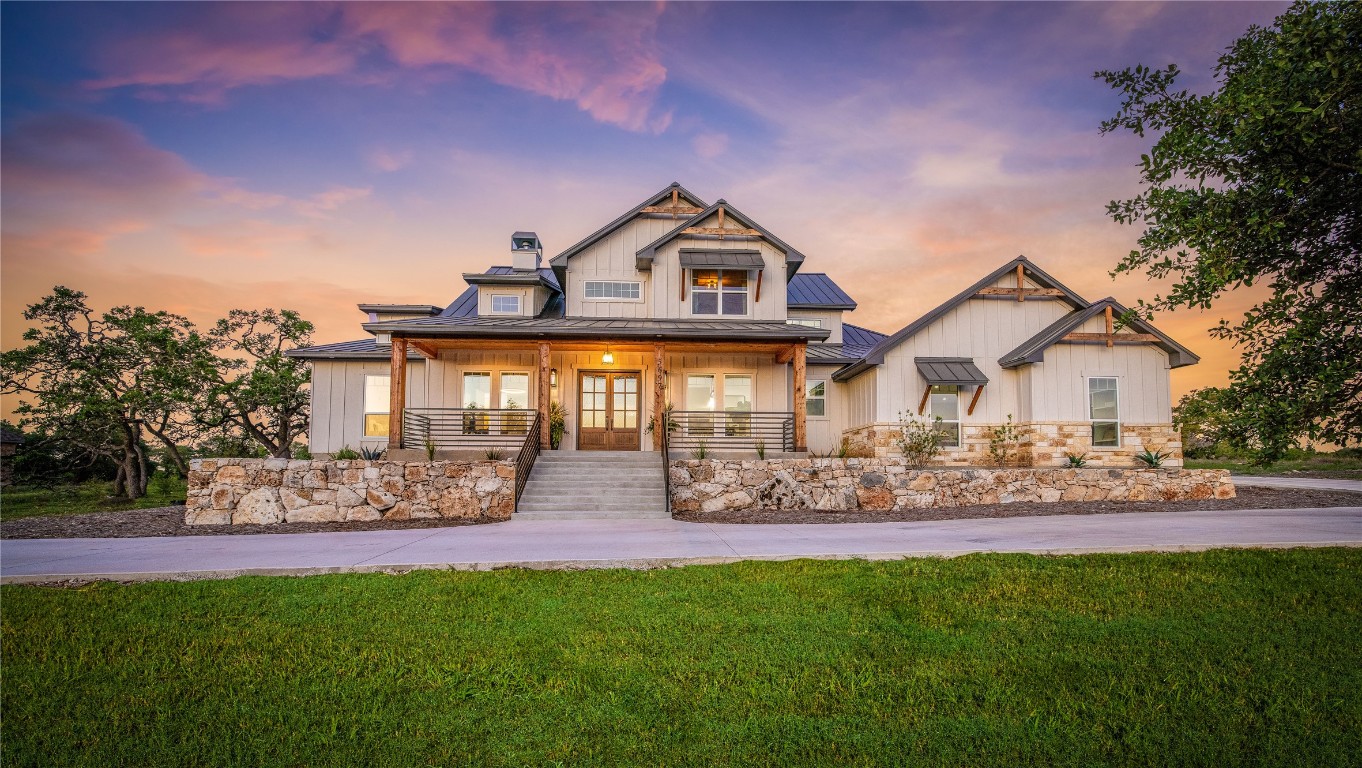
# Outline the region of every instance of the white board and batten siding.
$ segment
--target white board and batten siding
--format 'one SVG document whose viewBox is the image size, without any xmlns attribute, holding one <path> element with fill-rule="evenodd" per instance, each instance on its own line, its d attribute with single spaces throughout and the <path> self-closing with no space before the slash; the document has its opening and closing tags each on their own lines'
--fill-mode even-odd
<svg viewBox="0 0 1362 768">
<path fill-rule="evenodd" d="M 853 426 L 851 412 L 853 407 L 851 389 L 858 385 L 833 381 L 832 374 L 841 366 L 829 366 L 809 365 L 806 372 L 806 381 L 811 382 L 819 379 L 825 383 L 825 415 L 821 417 L 810 415 L 806 417 L 806 439 L 809 450 L 822 454 L 834 451 L 840 446 L 843 431 Z"/>
<path fill-rule="evenodd" d="M 879 371 L 879 385 L 876 392 L 876 421 L 897 421 L 900 413 L 916 413 L 926 383 L 917 371 L 914 359 L 918 357 L 969 357 L 989 380 L 972 416 L 963 413 L 973 393 L 972 387 L 962 387 L 961 418 L 963 422 L 1002 423 L 1010 413 L 1015 421 L 1033 421 L 1032 408 L 1020 396 L 1020 371 L 1002 369 L 997 360 L 1072 310 L 1066 303 L 1056 300 L 1033 300 L 1021 302 L 1006 298 L 992 299 L 971 299 L 952 309 L 888 352 Z"/>
<path fill-rule="evenodd" d="M 822 343 L 833 344 L 843 344 L 843 310 L 836 310 L 787 309 L 787 318 L 791 320 L 798 319 L 821 320 L 821 328 L 829 331 L 829 337 Z M 765 286 L 763 286 L 763 299 L 765 294 Z"/>
<path fill-rule="evenodd" d="M 645 215 L 639 215 L 599 241 L 571 257 L 567 269 L 567 284 L 565 288 L 566 313 L 568 317 L 653 318 L 652 305 L 651 273 L 636 270 L 636 253 L 679 225 L 684 219 Z M 619 281 L 640 283 L 640 300 L 609 300 L 585 299 L 585 281 Z"/>
<path fill-rule="evenodd" d="M 1118 402 L 1120 421 L 1133 424 L 1166 424 L 1172 421 L 1169 359 L 1167 353 L 1154 344 L 1144 343 L 1115 344 L 1111 349 L 1100 342 L 1068 343 L 1060 342 L 1044 351 L 1044 362 L 1021 367 L 1028 379 L 1034 421 L 1083 421 L 1089 419 L 1087 379 L 1091 377 L 1115 377 L 1118 381 Z M 1105 333 L 1105 318 L 1097 315 L 1074 330 L 1083 333 Z"/>
</svg>

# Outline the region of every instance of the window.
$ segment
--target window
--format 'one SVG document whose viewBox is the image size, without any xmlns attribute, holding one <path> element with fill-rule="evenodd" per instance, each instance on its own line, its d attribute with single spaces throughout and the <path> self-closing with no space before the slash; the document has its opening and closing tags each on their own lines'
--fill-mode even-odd
<svg viewBox="0 0 1362 768">
<path fill-rule="evenodd" d="M 585 291 L 585 298 L 603 300 L 640 300 L 640 282 L 592 281 L 586 281 L 584 285 Z"/>
<path fill-rule="evenodd" d="M 806 380 L 806 415 L 812 417 L 821 417 L 826 416 L 826 382 L 822 380 Z"/>
<path fill-rule="evenodd" d="M 464 372 L 463 377 L 463 401 L 465 409 L 489 409 L 491 405 L 491 375 L 487 372 Z M 469 434 L 489 434 L 489 419 L 487 415 L 465 413 L 462 419 L 463 432 Z"/>
<path fill-rule="evenodd" d="M 823 323 L 822 319 L 814 318 L 787 318 L 787 324 L 821 329 L 823 327 Z"/>
<path fill-rule="evenodd" d="M 751 375 L 724 375 L 723 392 L 724 411 L 729 414 L 725 419 L 725 436 L 748 436 L 751 432 L 751 419 L 753 387 Z"/>
<path fill-rule="evenodd" d="M 521 310 L 521 297 L 518 295 L 493 295 L 491 298 L 491 308 L 493 313 L 502 314 L 520 314 Z"/>
<path fill-rule="evenodd" d="M 928 416 L 934 424 L 936 429 L 942 436 L 941 446 L 956 447 L 960 446 L 959 389 L 958 385 L 931 385 Z"/>
<path fill-rule="evenodd" d="M 390 375 L 365 375 L 364 380 L 364 396 L 363 437 L 387 437 L 389 433 L 390 403 Z"/>
<path fill-rule="evenodd" d="M 1117 378 L 1113 377 L 1088 378 L 1088 390 L 1090 410 L 1090 419 L 1092 423 L 1092 446 L 1097 447 L 1120 447 L 1120 439 Z"/>
<path fill-rule="evenodd" d="M 714 411 L 716 406 L 715 385 L 716 376 L 710 374 L 691 374 L 686 376 L 686 390 L 685 399 L 687 411 Z M 688 417 L 687 433 L 691 435 L 713 435 L 713 421 L 709 417 L 692 415 Z"/>
<path fill-rule="evenodd" d="M 744 270 L 708 270 L 699 269 L 692 270 L 691 283 L 692 315 L 747 315 L 748 272 Z"/>
<path fill-rule="evenodd" d="M 510 410 L 527 409 L 529 402 L 529 374 L 525 372 L 501 372 L 500 377 L 500 385 L 499 398 L 500 408 Z M 528 415 L 523 413 L 505 414 L 504 434 L 525 434 L 528 430 Z"/>
</svg>

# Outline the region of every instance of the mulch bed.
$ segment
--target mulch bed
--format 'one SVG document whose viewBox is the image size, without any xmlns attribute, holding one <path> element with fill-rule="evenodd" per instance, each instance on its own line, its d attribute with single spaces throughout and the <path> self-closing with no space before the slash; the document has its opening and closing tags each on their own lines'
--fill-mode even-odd
<svg viewBox="0 0 1362 768">
<path fill-rule="evenodd" d="M 901 522 L 1029 516 L 1276 508 L 1280 509 L 1345 506 L 1362 506 L 1362 493 L 1295 489 L 1243 488 L 1236 499 L 1168 502 L 1093 502 L 1019 503 L 918 510 L 833 512 L 808 510 L 695 513 L 677 513 L 675 519 L 689 522 L 786 524 L 813 523 Z M 292 523 L 273 525 L 223 525 L 189 526 L 183 523 L 183 505 L 148 509 L 60 516 L 40 516 L 0 522 L 0 538 L 13 539 L 59 538 L 111 538 L 272 534 L 436 528 L 482 524 L 483 520 L 424 519 L 337 523 Z"/>
<path fill-rule="evenodd" d="M 733 511 L 676 513 L 673 518 L 690 522 L 745 524 L 904 522 L 1032 516 L 1193 511 L 1227 511 L 1249 509 L 1283 509 L 1348 506 L 1362 506 L 1362 493 L 1339 491 L 1256 488 L 1243 487 L 1236 498 L 1160 502 L 1060 502 L 1048 503 L 1030 502 L 897 511 L 853 511 L 847 512 L 804 510 L 780 511 Z"/>
</svg>

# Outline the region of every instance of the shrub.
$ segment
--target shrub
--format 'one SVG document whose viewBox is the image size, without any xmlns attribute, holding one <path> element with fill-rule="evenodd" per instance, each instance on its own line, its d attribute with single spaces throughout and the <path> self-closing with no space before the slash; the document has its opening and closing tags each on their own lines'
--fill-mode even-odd
<svg viewBox="0 0 1362 768">
<path fill-rule="evenodd" d="M 367 461 L 376 461 L 381 460 L 384 452 L 384 449 L 380 447 L 361 446 L 360 453 L 363 459 Z"/>
<path fill-rule="evenodd" d="M 360 454 L 348 446 L 344 446 L 333 454 L 332 458 L 336 460 L 355 460 L 360 458 Z"/>
<path fill-rule="evenodd" d="M 311 460 L 313 457 L 308 446 L 300 444 L 294 447 L 292 454 L 294 459 L 305 460 Z"/>
<path fill-rule="evenodd" d="M 550 403 L 549 412 L 549 426 L 551 449 L 556 450 L 560 447 L 566 428 L 566 419 L 567 413 L 565 407 L 560 403 L 555 401 Z"/>
<path fill-rule="evenodd" d="M 693 458 L 699 460 L 704 460 L 708 454 L 706 441 L 700 440 L 697 447 L 691 453 Z"/>
<path fill-rule="evenodd" d="M 485 457 L 489 460 L 498 461 L 504 458 L 504 450 L 498 447 L 490 448 L 485 451 Z"/>
<path fill-rule="evenodd" d="M 766 452 L 766 445 L 764 440 L 758 439 L 755 443 L 755 448 L 759 458 L 759 460 L 764 460 Z"/>
<path fill-rule="evenodd" d="M 900 413 L 899 435 L 896 441 L 908 464 L 916 468 L 923 467 L 940 453 L 942 436 L 937 427 L 941 419 L 937 418 L 934 422 L 921 420 L 908 413 Z"/>
<path fill-rule="evenodd" d="M 1082 468 L 1087 466 L 1087 452 L 1082 452 L 1076 453 L 1067 451 L 1065 455 L 1070 468 Z"/>
<path fill-rule="evenodd" d="M 1172 454 L 1159 451 L 1147 449 L 1141 453 L 1137 454 L 1135 458 L 1149 468 L 1158 468 L 1162 466 L 1165 460 Z"/>
<path fill-rule="evenodd" d="M 435 457 L 438 446 L 434 440 L 428 437 L 424 440 L 423 445 L 429 462 L 435 461 Z"/>
<path fill-rule="evenodd" d="M 991 463 L 996 466 L 1004 467 L 1014 463 L 1021 464 L 1021 445 L 1023 430 L 1014 423 L 1012 414 L 1008 414 L 1006 422 L 1000 425 L 996 425 L 989 430 L 989 454 Z"/>
</svg>

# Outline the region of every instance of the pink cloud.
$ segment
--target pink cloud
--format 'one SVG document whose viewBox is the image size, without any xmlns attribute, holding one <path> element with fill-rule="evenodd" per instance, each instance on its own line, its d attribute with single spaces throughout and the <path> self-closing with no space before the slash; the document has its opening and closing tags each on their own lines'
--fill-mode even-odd
<svg viewBox="0 0 1362 768">
<path fill-rule="evenodd" d="M 726 152 L 729 144 L 729 138 L 727 134 L 715 132 L 704 132 L 695 136 L 692 140 L 692 146 L 697 155 L 706 159 L 713 159 Z"/>
<path fill-rule="evenodd" d="M 445 66 L 481 75 L 498 84 L 573 104 L 597 120 L 633 131 L 660 133 L 670 125 L 671 113 L 653 108 L 668 72 L 658 59 L 654 37 L 662 6 L 654 4 L 544 4 L 398 3 L 341 4 L 213 4 L 193 26 L 157 31 L 152 35 L 124 40 L 95 56 L 103 75 L 86 83 L 93 89 L 135 87 L 148 97 L 215 103 L 233 88 L 340 75 L 369 84 L 392 82 L 372 70 L 376 52 L 404 70 L 435 72 Z"/>
</svg>

